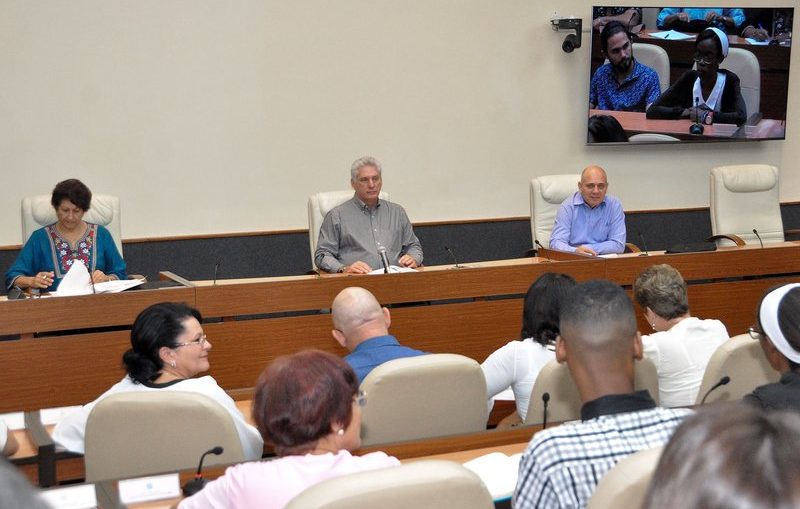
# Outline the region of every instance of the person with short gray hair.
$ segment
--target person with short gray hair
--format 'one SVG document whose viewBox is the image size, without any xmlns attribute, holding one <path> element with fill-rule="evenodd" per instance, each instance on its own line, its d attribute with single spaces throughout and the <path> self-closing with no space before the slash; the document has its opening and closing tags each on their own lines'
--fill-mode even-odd
<svg viewBox="0 0 800 509">
<path fill-rule="evenodd" d="M 730 338 L 725 325 L 717 319 L 702 319 L 690 315 L 686 284 L 679 271 L 669 265 L 662 264 L 652 266 L 643 271 L 634 282 L 633 293 L 654 333 L 642 337 L 645 356 L 653 360 L 659 374 L 659 392 L 661 404 L 666 407 L 690 406 L 695 403 L 706 367 L 714 351 Z"/>
<path fill-rule="evenodd" d="M 353 198 L 330 210 L 325 217 L 321 226 L 314 260 L 317 267 L 326 272 L 365 274 L 382 267 L 381 252 L 385 252 L 389 264 L 412 268 L 418 267 L 423 262 L 423 254 L 420 242 L 414 233 L 406 212 L 400 205 L 380 199 L 382 184 L 382 167 L 378 160 L 369 155 L 355 160 L 351 167 L 351 185 L 355 192 Z"/>
</svg>

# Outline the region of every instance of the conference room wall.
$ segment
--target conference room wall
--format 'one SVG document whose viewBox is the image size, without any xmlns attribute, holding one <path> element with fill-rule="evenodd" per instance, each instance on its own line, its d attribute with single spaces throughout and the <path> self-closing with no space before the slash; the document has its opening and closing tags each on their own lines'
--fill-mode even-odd
<svg viewBox="0 0 800 509">
<path fill-rule="evenodd" d="M 306 226 L 306 200 L 309 193 L 347 187 L 349 162 L 365 153 L 377 155 L 385 165 L 385 190 L 406 207 L 413 222 L 525 217 L 529 212 L 528 183 L 532 176 L 577 171 L 592 162 L 608 168 L 612 190 L 629 210 L 678 209 L 708 205 L 708 170 L 719 163 L 766 162 L 781 167 L 781 200 L 800 200 L 800 179 L 792 164 L 800 158 L 800 138 L 792 122 L 798 118 L 798 79 L 790 81 L 788 141 L 675 147 L 585 147 L 588 48 L 586 32 L 583 47 L 568 55 L 559 49 L 565 34 L 551 31 L 548 20 L 555 13 L 589 18 L 590 1 L 411 0 L 403 2 L 356 0 L 292 2 L 273 0 L 145 0 L 134 2 L 0 0 L 0 63 L 3 85 L 0 97 L 0 161 L 5 199 L 0 204 L 0 246 L 20 244 L 19 197 L 48 192 L 56 181 L 69 176 L 81 177 L 97 192 L 120 195 L 123 205 L 123 239 L 301 229 Z M 725 5 L 771 5 L 763 1 L 731 2 Z M 799 68 L 795 51 L 791 67 Z"/>
</svg>

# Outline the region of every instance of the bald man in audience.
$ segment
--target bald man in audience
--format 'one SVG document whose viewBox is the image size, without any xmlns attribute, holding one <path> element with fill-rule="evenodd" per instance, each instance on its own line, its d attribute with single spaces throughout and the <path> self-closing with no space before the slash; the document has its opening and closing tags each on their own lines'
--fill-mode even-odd
<svg viewBox="0 0 800 509">
<path fill-rule="evenodd" d="M 642 358 L 642 341 L 638 332 L 632 303 L 620 286 L 605 280 L 594 280 L 575 286 L 567 296 L 560 312 L 560 334 L 556 341 L 556 360 L 566 364 L 579 392 L 582 403 L 580 422 L 568 423 L 536 433 L 522 456 L 513 505 L 516 509 L 535 508 L 580 508 L 585 507 L 595 487 L 604 474 L 620 460 L 637 451 L 664 445 L 690 410 L 659 408 L 646 390 L 634 392 L 634 360 Z"/>
<path fill-rule="evenodd" d="M 577 192 L 565 199 L 558 209 L 550 241 L 550 249 L 580 253 L 595 256 L 605 254 L 620 253 L 624 252 L 626 237 L 625 217 L 620 201 L 616 198 L 606 194 L 608 189 L 607 175 L 604 169 L 598 166 L 589 166 L 583 170 Z"/>
<path fill-rule="evenodd" d="M 391 322 L 390 311 L 385 307 L 381 307 L 372 293 L 360 287 L 350 287 L 341 291 L 333 301 L 332 308 L 333 329 L 332 334 L 336 341 L 352 352 L 343 359 L 351 365 L 361 383 L 374 368 L 388 361 L 395 359 L 423 355 L 427 353 L 400 345 L 397 339 L 388 332 Z"/>
</svg>

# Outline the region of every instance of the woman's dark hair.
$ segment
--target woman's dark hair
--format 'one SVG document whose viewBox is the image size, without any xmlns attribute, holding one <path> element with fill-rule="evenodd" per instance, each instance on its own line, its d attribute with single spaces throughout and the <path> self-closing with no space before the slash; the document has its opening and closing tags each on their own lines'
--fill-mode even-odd
<svg viewBox="0 0 800 509">
<path fill-rule="evenodd" d="M 576 285 L 576 281 L 569 275 L 554 273 L 544 273 L 531 285 L 524 298 L 522 325 L 520 339 L 531 338 L 535 341 L 545 346 L 554 342 L 559 332 L 559 313 L 565 297 L 570 289 Z"/>
<path fill-rule="evenodd" d="M 279 357 L 266 367 L 259 378 L 255 390 L 253 406 L 253 418 L 265 442 L 272 444 L 279 456 L 303 454 L 313 450 L 318 440 L 332 432 L 334 426 L 347 427 L 352 419 L 352 405 L 359 386 L 358 380 L 352 368 L 340 358 L 332 354 L 317 350 L 306 350 L 295 354 Z"/>
<path fill-rule="evenodd" d="M 612 116 L 608 115 L 594 115 L 589 118 L 588 125 L 588 141 L 591 143 L 595 142 L 599 143 L 612 142 L 629 142 L 628 137 L 618 120 Z"/>
<path fill-rule="evenodd" d="M 63 200 L 67 199 L 84 212 L 90 209 L 91 204 L 92 194 L 88 187 L 79 180 L 75 179 L 68 179 L 58 183 L 53 190 L 51 198 L 51 205 L 57 209 Z"/>
<path fill-rule="evenodd" d="M 767 412 L 738 402 L 705 406 L 689 417 L 679 426 L 666 446 L 654 474 L 643 505 L 644 509 L 678 508 L 685 509 L 786 509 L 800 507 L 800 415 L 793 412 Z"/>
<path fill-rule="evenodd" d="M 800 352 L 800 287 L 789 290 L 784 296 L 779 303 L 778 310 L 778 325 L 785 338 L 791 347 L 796 351 Z M 770 293 L 784 285 L 779 285 L 769 289 L 762 298 L 759 304 L 756 314 L 756 318 L 760 330 L 764 332 L 760 317 L 760 311 L 764 298 Z M 797 363 L 787 358 L 790 370 L 795 371 L 800 369 L 800 364 Z"/>
<path fill-rule="evenodd" d="M 603 28 L 600 34 L 601 47 L 604 53 L 607 53 L 608 43 L 609 38 L 618 33 L 625 33 L 629 41 L 632 40 L 632 36 L 624 24 L 618 21 L 609 21 Z"/>
<path fill-rule="evenodd" d="M 698 47 L 700 42 L 711 39 L 713 40 L 716 50 L 719 64 L 724 59 L 722 47 L 722 43 L 719 38 L 717 34 L 714 30 L 709 29 L 705 29 L 700 32 L 696 38 L 694 45 L 695 49 Z"/>
<path fill-rule="evenodd" d="M 175 348 L 177 344 L 177 338 L 184 330 L 184 321 L 188 318 L 194 317 L 198 322 L 202 322 L 202 316 L 197 310 L 183 303 L 164 302 L 152 305 L 141 312 L 135 320 L 131 330 L 131 348 L 123 354 L 123 364 L 129 376 L 136 382 L 149 382 L 156 379 L 163 368 L 163 362 L 160 357 L 159 351 L 161 347 Z"/>
</svg>

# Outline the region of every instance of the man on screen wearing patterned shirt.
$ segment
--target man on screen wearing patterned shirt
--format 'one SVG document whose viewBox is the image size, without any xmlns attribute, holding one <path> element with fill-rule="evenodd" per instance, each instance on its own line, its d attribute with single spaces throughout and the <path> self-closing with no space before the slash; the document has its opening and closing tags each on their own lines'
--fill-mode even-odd
<svg viewBox="0 0 800 509">
<path fill-rule="evenodd" d="M 600 40 L 603 53 L 610 61 L 596 70 L 591 80 L 589 97 L 590 109 L 645 112 L 648 106 L 660 96 L 660 87 L 658 75 L 653 69 L 642 64 L 634 58 L 631 37 L 625 26 L 617 21 L 610 21 L 603 29 L 600 35 Z"/>
<path fill-rule="evenodd" d="M 664 445 L 690 410 L 659 408 L 646 390 L 634 391 L 634 359 L 642 359 L 642 344 L 631 301 L 620 286 L 605 280 L 592 280 L 573 287 L 565 298 L 560 314 L 560 333 L 556 341 L 556 360 L 566 364 L 583 402 L 580 422 L 568 423 L 536 433 L 522 456 L 514 498 L 514 509 L 545 508 L 584 508 L 600 479 L 620 460 L 638 451 Z"/>
</svg>

